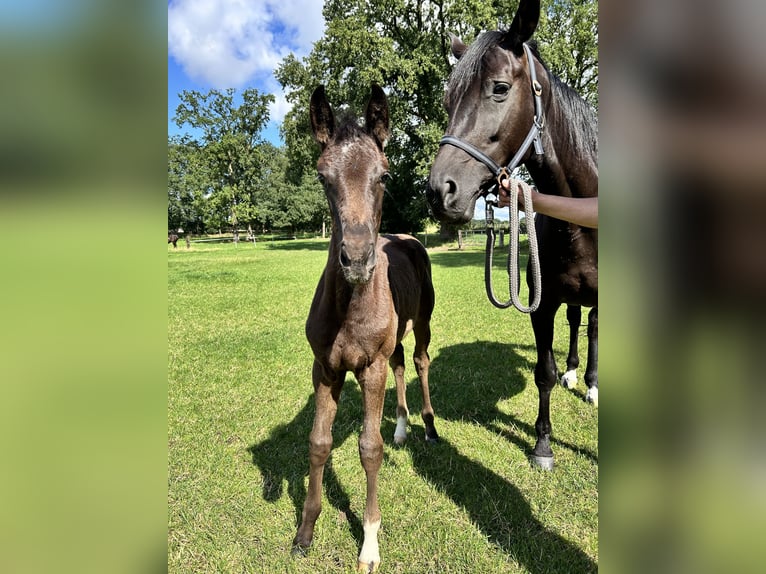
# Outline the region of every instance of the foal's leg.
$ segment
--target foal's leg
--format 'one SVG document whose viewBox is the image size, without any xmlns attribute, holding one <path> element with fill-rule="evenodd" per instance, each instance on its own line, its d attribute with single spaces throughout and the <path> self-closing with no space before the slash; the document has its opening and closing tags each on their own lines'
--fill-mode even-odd
<svg viewBox="0 0 766 574">
<path fill-rule="evenodd" d="M 538 388 L 539 396 L 538 416 L 535 425 L 537 439 L 532 458 L 533 462 L 545 470 L 552 470 L 554 465 L 554 455 L 550 445 L 550 438 L 552 430 L 550 419 L 550 394 L 556 383 L 558 376 L 552 348 L 554 318 L 560 303 L 553 303 L 542 301 L 540 307 L 530 315 L 536 342 L 537 354 L 537 363 L 535 367 L 535 383 Z"/>
<path fill-rule="evenodd" d="M 345 377 L 345 372 L 334 373 L 335 378 L 331 380 L 326 379 L 322 374 L 322 368 L 315 359 L 312 376 L 314 382 L 316 410 L 313 427 L 309 439 L 310 445 L 309 450 L 310 466 L 308 491 L 303 510 L 301 523 L 293 542 L 293 554 L 301 554 L 311 545 L 315 523 L 321 511 L 322 482 L 324 466 L 332 447 L 332 426 L 337 410 L 338 401 Z"/>
<path fill-rule="evenodd" d="M 400 445 L 404 444 L 407 438 L 407 426 L 409 413 L 406 400 L 406 388 L 404 378 L 405 363 L 404 362 L 404 352 L 402 344 L 398 343 L 396 346 L 393 354 L 389 360 L 389 364 L 394 374 L 396 384 L 397 398 L 397 422 L 394 437 L 395 444 Z"/>
<path fill-rule="evenodd" d="M 386 361 L 381 358 L 356 375 L 363 395 L 364 417 L 362 432 L 359 439 L 359 449 L 360 459 L 366 475 L 367 483 L 367 495 L 363 523 L 364 539 L 358 560 L 357 569 L 363 572 L 372 572 L 378 569 L 380 559 L 377 535 L 380 527 L 381 519 L 377 494 L 378 475 L 383 457 L 383 441 L 380 430 L 385 391 L 386 373 Z"/>
<path fill-rule="evenodd" d="M 428 381 L 428 375 L 430 364 L 430 358 L 427 351 L 430 341 L 431 336 L 430 325 L 428 322 L 419 322 L 414 326 L 415 346 L 413 359 L 421 387 L 423 405 L 421 414 L 425 427 L 426 440 L 429 442 L 437 442 L 439 437 L 434 424 L 434 412 L 430 400 L 430 393 Z"/>
<path fill-rule="evenodd" d="M 598 407 L 598 376 L 597 372 L 598 364 L 598 314 L 597 307 L 593 307 L 589 312 L 588 321 L 588 356 L 585 377 L 585 382 L 588 389 L 586 395 L 586 401 L 590 402 Z"/>
<path fill-rule="evenodd" d="M 578 342 L 579 328 L 581 320 L 581 307 L 578 305 L 568 305 L 566 313 L 570 331 L 569 351 L 566 363 L 567 369 L 560 381 L 564 387 L 571 389 L 575 387 L 577 383 L 577 375 L 576 370 L 579 365 Z"/>
</svg>

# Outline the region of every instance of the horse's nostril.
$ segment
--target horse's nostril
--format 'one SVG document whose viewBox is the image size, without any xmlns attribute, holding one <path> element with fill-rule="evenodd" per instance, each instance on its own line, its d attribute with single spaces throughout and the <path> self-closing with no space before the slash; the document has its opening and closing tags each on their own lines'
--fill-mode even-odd
<svg viewBox="0 0 766 574">
<path fill-rule="evenodd" d="M 350 266 L 351 262 L 346 252 L 346 248 L 345 245 L 341 245 L 341 247 L 339 259 L 341 266 L 346 267 Z"/>
</svg>

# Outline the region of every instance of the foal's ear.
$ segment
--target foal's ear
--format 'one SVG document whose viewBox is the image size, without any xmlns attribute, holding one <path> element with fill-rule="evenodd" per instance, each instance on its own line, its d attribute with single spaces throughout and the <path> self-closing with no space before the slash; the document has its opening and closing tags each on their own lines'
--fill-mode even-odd
<svg viewBox="0 0 766 574">
<path fill-rule="evenodd" d="M 521 45 L 531 38 L 539 22 L 540 8 L 540 0 L 521 0 L 517 11 L 506 36 L 514 51 L 521 49 Z"/>
<path fill-rule="evenodd" d="M 373 136 L 382 151 L 389 136 L 389 110 L 386 96 L 383 90 L 380 86 L 373 84 L 371 90 L 371 96 L 367 106 L 365 118 L 365 124 L 367 132 Z"/>
<path fill-rule="evenodd" d="M 314 138 L 323 148 L 328 144 L 332 137 L 335 129 L 335 124 L 333 112 L 326 97 L 324 85 L 319 85 L 312 94 L 310 104 L 310 116 L 312 131 Z"/>
<path fill-rule="evenodd" d="M 451 50 L 453 55 L 456 59 L 460 59 L 465 52 L 467 48 L 467 46 L 459 37 L 452 33 L 448 31 L 451 41 Z"/>
</svg>

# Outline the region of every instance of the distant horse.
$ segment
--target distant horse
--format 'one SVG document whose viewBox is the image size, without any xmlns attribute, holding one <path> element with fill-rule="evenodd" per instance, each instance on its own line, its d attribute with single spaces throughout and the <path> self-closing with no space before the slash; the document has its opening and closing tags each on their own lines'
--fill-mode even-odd
<svg viewBox="0 0 766 574">
<path fill-rule="evenodd" d="M 367 479 L 367 498 L 363 521 L 364 539 L 357 566 L 365 572 L 375 570 L 380 562 L 377 537 L 381 517 L 377 497 L 377 479 L 383 456 L 383 440 L 380 433 L 388 363 L 394 372 L 397 390 L 397 423 L 394 439 L 398 445 L 405 441 L 408 412 L 405 395 L 403 338 L 411 329 L 415 335 L 414 361 L 423 396 L 422 414 L 427 441 L 438 440 L 428 386 L 430 322 L 434 301 L 430 262 L 426 250 L 415 238 L 405 235 L 379 235 L 385 182 L 389 177 L 387 160 L 382 150 L 389 134 L 389 114 L 386 96 L 380 87 L 373 86 L 363 129 L 354 121 L 347 121 L 336 128 L 334 115 L 322 85 L 311 96 L 310 117 L 314 139 L 322 146 L 317 170 L 328 200 L 333 223 L 327 263 L 316 290 L 306 325 L 306 334 L 314 354 L 313 383 L 315 391 L 316 413 L 310 437 L 310 461 L 309 484 L 301 522 L 293 543 L 293 551 L 300 554 L 311 545 L 315 523 L 320 512 L 323 470 L 332 446 L 331 430 L 346 372 L 353 372 L 362 390 L 364 419 L 359 442 L 359 454 Z"/>
<path fill-rule="evenodd" d="M 174 248 L 177 248 L 177 242 L 179 238 L 179 236 L 175 234 L 169 232 L 168 237 L 168 244 L 172 243 Z"/>
<path fill-rule="evenodd" d="M 442 221 L 465 222 L 473 216 L 475 200 L 520 163 L 525 165 L 540 192 L 571 197 L 598 196 L 598 169 L 597 120 L 593 109 L 569 87 L 547 70 L 533 46 L 526 44 L 539 24 L 540 0 L 521 0 L 509 30 L 485 32 L 469 47 L 453 36 L 451 50 L 458 60 L 446 87 L 445 104 L 449 117 L 448 127 L 431 170 L 426 196 L 433 213 Z M 542 297 L 539 307 L 531 315 L 537 350 L 535 380 L 539 393 L 539 411 L 535 426 L 537 437 L 532 460 L 543 468 L 553 468 L 554 456 L 550 446 L 550 395 L 558 377 L 552 349 L 554 317 L 561 304 L 566 302 L 574 315 L 581 306 L 590 307 L 588 332 L 589 346 L 586 374 L 587 401 L 598 403 L 597 366 L 597 230 L 582 227 L 538 214 L 535 219 L 539 248 Z M 531 290 L 531 274 L 528 267 L 527 280 Z"/>
</svg>

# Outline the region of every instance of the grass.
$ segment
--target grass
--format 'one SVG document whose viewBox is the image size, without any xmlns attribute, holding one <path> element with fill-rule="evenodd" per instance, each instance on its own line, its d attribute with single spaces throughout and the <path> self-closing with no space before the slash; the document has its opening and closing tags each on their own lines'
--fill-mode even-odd
<svg viewBox="0 0 766 574">
<path fill-rule="evenodd" d="M 314 289 L 326 260 L 327 240 L 296 240 L 264 244 L 169 246 L 168 551 L 169 572 L 352 572 L 361 543 L 365 482 L 356 447 L 362 418 L 360 392 L 351 375 L 343 391 L 334 428 L 334 450 L 325 472 L 323 506 L 311 550 L 305 558 L 293 559 L 290 552 L 307 487 L 308 439 L 314 412 L 310 372 L 313 356 L 302 332 Z M 584 402 L 583 383 L 573 392 L 556 387 L 551 402 L 557 470 L 547 473 L 531 467 L 527 456 L 533 445 L 538 393 L 532 380 L 536 349 L 528 317 L 515 311 L 494 309 L 485 298 L 483 282 L 483 253 L 479 250 L 456 251 L 442 248 L 430 251 L 437 302 L 432 322 L 430 385 L 440 444 L 425 443 L 417 379 L 410 359 L 407 366 L 410 436 L 404 448 L 393 445 L 396 398 L 390 373 L 383 422 L 385 457 L 380 474 L 379 499 L 384 522 L 379 536 L 383 572 L 417 573 L 432 572 L 592 572 L 598 569 L 598 411 Z M 554 347 L 560 370 L 568 344 L 563 308 L 558 314 Z M 406 356 L 412 355 L 412 339 L 404 340 Z M 579 344 L 584 368 L 585 336 Z M 497 292 L 504 293 L 499 270 Z"/>
</svg>

